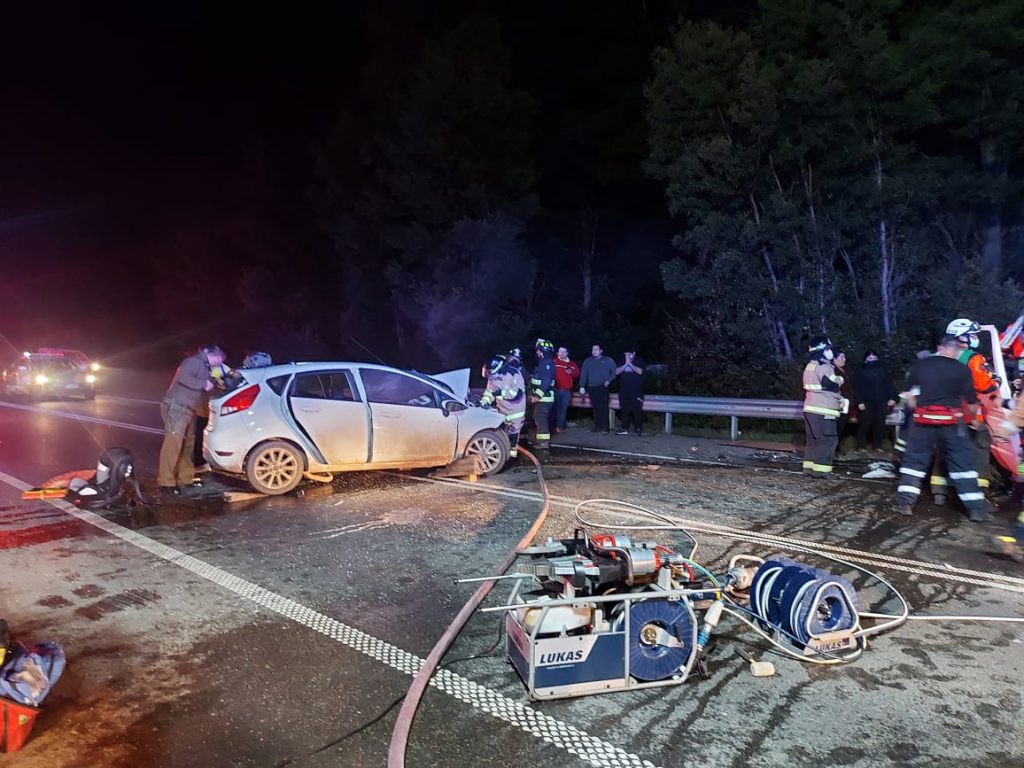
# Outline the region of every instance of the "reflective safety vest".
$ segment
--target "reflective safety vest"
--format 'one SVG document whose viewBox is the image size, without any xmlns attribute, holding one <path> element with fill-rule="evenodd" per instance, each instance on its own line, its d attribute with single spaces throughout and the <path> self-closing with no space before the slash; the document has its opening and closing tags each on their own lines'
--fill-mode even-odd
<svg viewBox="0 0 1024 768">
<path fill-rule="evenodd" d="M 814 413 L 837 419 L 841 413 L 841 404 L 842 398 L 838 390 L 845 379 L 837 374 L 831 362 L 820 360 L 812 360 L 806 366 L 803 373 L 803 385 L 805 396 L 803 411 L 807 413 Z"/>
</svg>

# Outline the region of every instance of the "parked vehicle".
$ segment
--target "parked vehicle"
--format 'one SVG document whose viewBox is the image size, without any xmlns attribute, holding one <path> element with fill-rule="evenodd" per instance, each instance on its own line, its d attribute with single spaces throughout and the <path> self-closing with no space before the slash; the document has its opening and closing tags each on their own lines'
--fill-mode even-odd
<svg viewBox="0 0 1024 768">
<path fill-rule="evenodd" d="M 238 371 L 243 380 L 235 389 L 212 400 L 204 444 L 205 457 L 215 471 L 245 476 L 252 488 L 265 494 L 283 494 L 295 488 L 305 475 L 321 475 L 344 471 L 441 467 L 468 456 L 474 456 L 482 475 L 496 473 L 507 463 L 510 448 L 500 414 L 467 403 L 469 369 L 432 376 L 366 363 L 323 362 L 286 364 Z"/>
<path fill-rule="evenodd" d="M 81 397 L 85 399 L 94 399 L 97 376 L 86 368 L 84 371 L 77 362 L 62 356 L 26 353 L 4 369 L 0 378 L 0 387 L 5 395 L 18 395 L 36 399 L 44 399 L 48 397 Z"/>
<path fill-rule="evenodd" d="M 90 357 L 80 350 L 74 350 L 62 348 L 40 348 L 35 354 L 44 356 L 57 357 L 62 357 L 72 362 L 79 367 L 82 371 L 95 373 L 100 371 L 101 367 L 100 363 L 90 359 Z"/>
</svg>

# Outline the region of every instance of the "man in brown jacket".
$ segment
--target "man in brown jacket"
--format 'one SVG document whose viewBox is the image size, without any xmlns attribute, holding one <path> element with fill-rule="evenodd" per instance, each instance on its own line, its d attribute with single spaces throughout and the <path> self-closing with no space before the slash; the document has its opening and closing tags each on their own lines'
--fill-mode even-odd
<svg viewBox="0 0 1024 768">
<path fill-rule="evenodd" d="M 163 494 L 178 495 L 182 486 L 190 486 L 195 476 L 192 458 L 196 412 L 205 394 L 214 388 L 211 369 L 224 363 L 225 354 L 217 345 L 200 348 L 196 354 L 185 359 L 178 368 L 161 404 L 161 413 L 165 429 L 164 439 L 160 450 L 157 483 Z"/>
</svg>

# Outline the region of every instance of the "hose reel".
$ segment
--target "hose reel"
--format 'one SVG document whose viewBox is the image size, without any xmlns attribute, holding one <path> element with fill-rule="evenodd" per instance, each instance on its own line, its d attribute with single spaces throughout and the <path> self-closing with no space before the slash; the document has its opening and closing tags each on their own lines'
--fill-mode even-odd
<svg viewBox="0 0 1024 768">
<path fill-rule="evenodd" d="M 853 639 L 852 633 L 858 629 L 858 601 L 854 587 L 848 580 L 813 567 L 797 563 L 785 557 L 779 557 L 763 562 L 754 576 L 749 590 L 750 610 L 765 630 L 777 630 L 799 648 L 821 648 L 823 638 L 833 651 L 848 647 Z M 840 639 L 850 641 L 836 646 Z"/>
</svg>

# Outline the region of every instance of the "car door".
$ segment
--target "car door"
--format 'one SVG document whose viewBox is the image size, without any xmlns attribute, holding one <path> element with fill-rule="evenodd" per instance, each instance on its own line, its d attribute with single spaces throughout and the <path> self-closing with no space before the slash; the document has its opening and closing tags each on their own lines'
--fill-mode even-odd
<svg viewBox="0 0 1024 768">
<path fill-rule="evenodd" d="M 447 416 L 440 406 L 444 398 L 438 390 L 427 383 L 401 372 L 382 369 L 361 368 L 360 373 L 370 410 L 372 427 L 371 464 L 409 463 L 424 466 L 436 466 L 446 464 L 454 457 L 457 439 L 458 424 L 457 419 Z"/>
<path fill-rule="evenodd" d="M 330 465 L 366 464 L 369 454 L 369 425 L 367 408 L 353 384 L 351 372 L 343 370 L 301 372 L 295 376 L 288 390 L 288 405 L 295 421 Z"/>
</svg>

